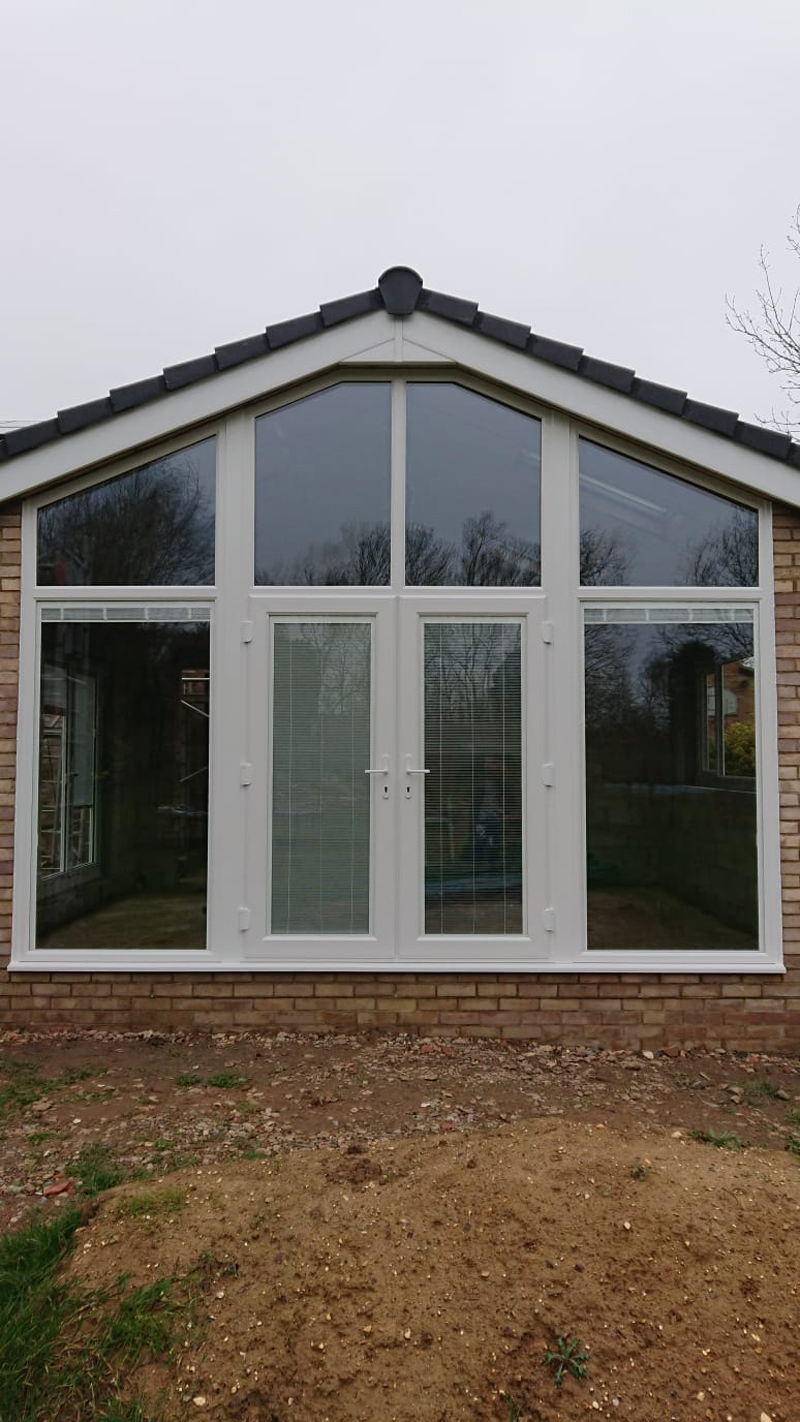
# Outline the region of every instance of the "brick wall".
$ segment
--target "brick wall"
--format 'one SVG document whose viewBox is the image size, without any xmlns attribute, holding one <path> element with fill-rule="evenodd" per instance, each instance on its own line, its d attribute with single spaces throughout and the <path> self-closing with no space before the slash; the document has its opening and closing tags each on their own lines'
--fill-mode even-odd
<svg viewBox="0 0 800 1422">
<path fill-rule="evenodd" d="M 654 1048 L 700 1044 L 738 1049 L 800 1052 L 800 580 L 800 514 L 789 510 L 775 509 L 775 546 L 783 900 L 786 977 L 719 974 L 611 974 L 191 973 L 0 974 L 0 1024 L 101 1026 L 109 1028 L 286 1029 L 321 1031 L 394 1028 L 422 1034 L 480 1036 Z M 0 510 L 0 960 L 7 958 L 10 936 L 20 534 L 19 508 Z"/>
</svg>

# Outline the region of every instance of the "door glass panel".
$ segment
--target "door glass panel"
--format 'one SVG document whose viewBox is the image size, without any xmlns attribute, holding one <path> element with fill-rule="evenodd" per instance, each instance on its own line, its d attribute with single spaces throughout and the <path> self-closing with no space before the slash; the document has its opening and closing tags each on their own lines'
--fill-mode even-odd
<svg viewBox="0 0 800 1422">
<path fill-rule="evenodd" d="M 757 950 L 759 945 L 756 762 L 756 670 L 752 611 L 727 608 L 607 609 L 588 609 L 585 639 L 586 807 L 589 950 Z"/>
<path fill-rule="evenodd" d="M 368 934 L 370 926 L 370 777 L 365 773 L 371 762 L 371 624 L 310 621 L 275 623 L 273 638 L 273 693 L 271 930 L 273 934 Z"/>
<path fill-rule="evenodd" d="M 256 420 L 255 523 L 255 584 L 260 585 L 387 585 L 390 580 L 390 482 L 391 386 L 387 383 L 344 383 L 270 412 Z"/>
<path fill-rule="evenodd" d="M 410 383 L 407 390 L 406 579 L 407 585 L 538 586 L 540 581 L 540 420 L 456 385 L 441 383 Z"/>
<path fill-rule="evenodd" d="M 521 627 L 517 621 L 426 623 L 424 630 L 424 707 L 425 785 L 425 932 L 429 934 L 520 934 L 523 930 L 523 868 L 521 701 Z"/>
<path fill-rule="evenodd" d="M 758 512 L 734 501 L 581 438 L 580 443 L 580 579 L 583 586 L 756 586 L 758 582 Z"/>
</svg>

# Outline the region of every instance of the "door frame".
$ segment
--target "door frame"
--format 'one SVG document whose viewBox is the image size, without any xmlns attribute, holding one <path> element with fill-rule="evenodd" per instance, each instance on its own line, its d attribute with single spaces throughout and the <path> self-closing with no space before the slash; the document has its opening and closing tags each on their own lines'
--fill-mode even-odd
<svg viewBox="0 0 800 1422">
<path fill-rule="evenodd" d="M 545 785 L 547 732 L 545 643 L 546 597 L 537 590 L 520 593 L 464 589 L 440 594 L 407 593 L 399 596 L 398 699 L 398 779 L 397 966 L 445 971 L 470 970 L 512 970 L 549 959 L 551 935 L 548 930 L 548 803 Z M 424 934 L 424 861 L 425 855 L 424 778 L 416 774 L 405 780 L 405 757 L 410 756 L 412 766 L 424 768 L 424 626 L 430 623 L 455 622 L 491 624 L 506 621 L 520 624 L 522 655 L 522 711 L 523 932 L 519 934 Z"/>
<path fill-rule="evenodd" d="M 244 954 L 254 965 L 279 971 L 362 970 L 392 963 L 394 943 L 394 834 L 393 778 L 395 725 L 394 662 L 396 599 L 390 592 L 365 588 L 332 594 L 321 589 L 291 594 L 258 594 L 250 599 L 249 616 L 252 626 L 247 697 L 247 760 L 242 763 L 242 781 L 246 802 L 246 921 L 242 928 Z M 370 623 L 373 627 L 371 669 L 371 769 L 380 766 L 388 756 L 390 794 L 383 795 L 383 777 L 370 775 L 370 932 L 366 934 L 273 934 L 268 931 L 271 884 L 271 803 L 273 652 L 272 629 L 276 622 Z"/>
</svg>

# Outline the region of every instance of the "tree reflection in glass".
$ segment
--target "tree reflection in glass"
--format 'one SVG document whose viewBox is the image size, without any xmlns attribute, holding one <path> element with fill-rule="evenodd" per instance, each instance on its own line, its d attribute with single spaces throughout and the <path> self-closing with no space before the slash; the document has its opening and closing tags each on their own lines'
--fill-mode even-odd
<svg viewBox="0 0 800 1422">
<path fill-rule="evenodd" d="M 539 586 L 540 577 L 540 422 L 535 418 L 459 386 L 447 383 L 413 383 L 407 387 L 406 584 L 414 586 Z"/>
<path fill-rule="evenodd" d="M 390 475 L 391 387 L 386 383 L 344 383 L 284 406 L 256 420 L 255 579 L 256 585 L 387 585 L 390 580 Z"/>
<path fill-rule="evenodd" d="M 206 585 L 214 583 L 216 441 L 210 438 L 115 478 L 70 495 L 40 509 L 38 517 L 38 582 L 45 585 L 143 586 Z"/>
<path fill-rule="evenodd" d="M 758 586 L 758 511 L 582 438 L 580 445 L 581 582 L 583 586 Z"/>
<path fill-rule="evenodd" d="M 689 623 L 684 609 L 592 609 L 587 618 L 610 616 L 615 625 L 591 623 L 585 627 L 585 671 L 588 940 L 589 949 L 755 950 L 758 946 L 757 808 L 755 772 L 755 668 L 752 620 Z"/>
</svg>

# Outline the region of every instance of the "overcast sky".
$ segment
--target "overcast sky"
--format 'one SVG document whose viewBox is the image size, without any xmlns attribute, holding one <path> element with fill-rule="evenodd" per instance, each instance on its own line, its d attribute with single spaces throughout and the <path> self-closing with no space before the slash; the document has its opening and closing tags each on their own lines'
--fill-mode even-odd
<svg viewBox="0 0 800 1422">
<path fill-rule="evenodd" d="M 753 299 L 759 246 L 766 243 L 788 288 L 800 278 L 784 251 L 785 234 L 800 197 L 800 114 L 797 101 L 800 5 L 794 0 L 445 0 L 0 0 L 0 420 L 33 420 L 369 285 L 391 264 L 410 264 L 433 287 L 479 301 L 482 307 L 752 417 L 780 403 L 780 391 L 748 346 L 725 325 L 725 296 Z"/>
</svg>

